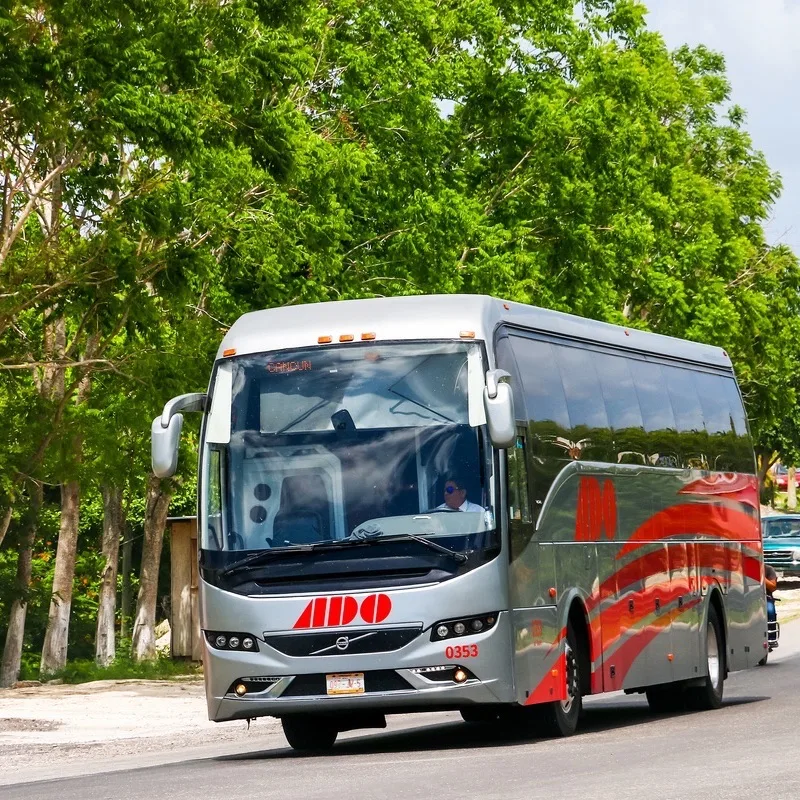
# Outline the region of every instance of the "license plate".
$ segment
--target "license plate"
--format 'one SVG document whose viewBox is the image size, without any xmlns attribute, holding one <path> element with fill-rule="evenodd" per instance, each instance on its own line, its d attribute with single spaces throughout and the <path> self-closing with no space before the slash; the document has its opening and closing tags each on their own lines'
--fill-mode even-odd
<svg viewBox="0 0 800 800">
<path fill-rule="evenodd" d="M 330 674 L 326 675 L 327 695 L 352 694 L 359 694 L 365 692 L 364 673 L 343 673 L 341 674 Z"/>
</svg>

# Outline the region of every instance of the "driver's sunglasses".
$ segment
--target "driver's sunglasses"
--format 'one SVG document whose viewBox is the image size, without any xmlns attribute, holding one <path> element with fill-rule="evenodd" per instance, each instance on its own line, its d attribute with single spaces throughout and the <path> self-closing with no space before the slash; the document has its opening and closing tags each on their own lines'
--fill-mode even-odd
<svg viewBox="0 0 800 800">
<path fill-rule="evenodd" d="M 445 491 L 447 494 L 451 494 L 456 491 L 460 491 L 458 487 L 451 485 L 449 485 L 445 487 Z"/>
</svg>

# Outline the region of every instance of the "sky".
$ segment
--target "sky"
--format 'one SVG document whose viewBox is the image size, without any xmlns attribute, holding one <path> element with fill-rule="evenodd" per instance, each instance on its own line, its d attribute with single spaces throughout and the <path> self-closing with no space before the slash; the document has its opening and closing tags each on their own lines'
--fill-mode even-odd
<svg viewBox="0 0 800 800">
<path fill-rule="evenodd" d="M 800 256 L 800 0 L 642 0 L 649 10 L 647 20 L 649 28 L 660 31 L 670 49 L 683 45 L 703 44 L 725 56 L 728 78 L 732 87 L 732 101 L 747 111 L 746 127 L 752 137 L 755 147 L 763 152 L 771 169 L 779 173 L 783 182 L 783 193 L 773 208 L 771 218 L 765 225 L 767 240 L 772 244 L 787 244 Z"/>
</svg>

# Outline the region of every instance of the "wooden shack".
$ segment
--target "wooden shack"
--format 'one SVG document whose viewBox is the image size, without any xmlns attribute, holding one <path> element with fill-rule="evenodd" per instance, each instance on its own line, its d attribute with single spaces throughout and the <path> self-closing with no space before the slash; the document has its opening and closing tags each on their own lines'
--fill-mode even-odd
<svg viewBox="0 0 800 800">
<path fill-rule="evenodd" d="M 193 661 L 202 661 L 202 652 L 198 592 L 198 537 L 196 517 L 174 517 L 167 520 L 170 538 L 171 594 L 171 645 L 170 650 L 172 658 L 189 659 Z"/>
</svg>

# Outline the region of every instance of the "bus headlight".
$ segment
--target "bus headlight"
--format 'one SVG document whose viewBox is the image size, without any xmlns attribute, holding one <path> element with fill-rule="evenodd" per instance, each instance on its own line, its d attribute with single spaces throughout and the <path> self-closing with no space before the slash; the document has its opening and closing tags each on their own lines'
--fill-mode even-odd
<svg viewBox="0 0 800 800">
<path fill-rule="evenodd" d="M 256 638 L 252 634 L 238 632 L 234 633 L 214 631 L 205 631 L 205 636 L 208 643 L 212 648 L 219 650 L 237 651 L 258 652 L 258 647 Z"/>
<path fill-rule="evenodd" d="M 792 552 L 792 558 L 794 562 L 800 561 L 800 549 L 794 549 Z"/>
<path fill-rule="evenodd" d="M 445 620 L 436 623 L 432 626 L 431 641 L 438 641 L 483 632 L 493 627 L 497 620 L 497 612 L 457 619 Z"/>
</svg>

